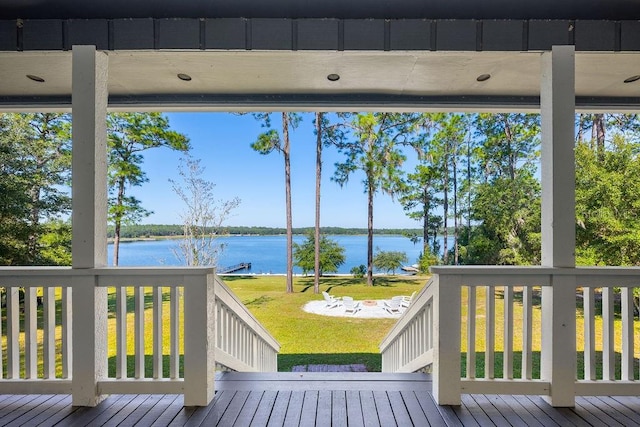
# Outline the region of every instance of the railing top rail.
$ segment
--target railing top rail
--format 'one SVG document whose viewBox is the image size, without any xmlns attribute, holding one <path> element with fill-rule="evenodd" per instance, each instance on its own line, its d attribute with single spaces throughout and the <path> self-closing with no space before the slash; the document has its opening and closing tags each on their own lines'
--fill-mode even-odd
<svg viewBox="0 0 640 427">
<path fill-rule="evenodd" d="M 420 310 L 421 310 L 431 297 L 433 291 L 432 286 L 434 278 L 430 277 L 427 282 L 417 295 L 409 306 L 394 325 L 381 342 L 379 346 L 380 350 L 383 351 L 407 325 Z"/>
<path fill-rule="evenodd" d="M 109 275 L 116 276 L 120 275 L 125 276 L 142 276 L 159 273 L 163 275 L 188 276 L 195 275 L 195 276 L 202 275 L 213 274 L 216 270 L 211 267 L 105 267 L 93 269 L 98 275 Z"/>
<path fill-rule="evenodd" d="M 126 275 L 133 276 L 144 276 L 156 273 L 167 275 L 185 276 L 190 275 L 204 275 L 213 273 L 215 270 L 210 267 L 109 267 L 97 268 L 77 269 L 65 266 L 13 266 L 9 267 L 0 267 L 0 277 L 7 276 L 66 276 L 105 275 L 122 276 Z"/>
<path fill-rule="evenodd" d="M 631 275 L 636 276 L 640 276 L 640 267 L 626 267 L 618 266 L 562 268 L 558 267 L 530 266 L 434 266 L 430 268 L 432 274 L 451 275 L 493 275 L 498 274 L 521 275 L 574 275 L 578 276 L 591 275 L 612 276 L 617 275 L 626 276 Z"/>
</svg>

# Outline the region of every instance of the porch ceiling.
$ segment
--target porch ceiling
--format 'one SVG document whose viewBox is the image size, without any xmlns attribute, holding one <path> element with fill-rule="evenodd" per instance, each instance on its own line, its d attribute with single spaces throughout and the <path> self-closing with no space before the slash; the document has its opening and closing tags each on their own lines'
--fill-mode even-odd
<svg viewBox="0 0 640 427">
<path fill-rule="evenodd" d="M 319 1 L 297 0 L 137 0 L 27 0 L 0 0 L 0 9 L 7 18 L 39 19 L 48 18 L 143 18 L 206 17 L 323 18 L 366 18 L 495 19 L 637 19 L 640 15 L 640 4 L 635 0 L 518 0 L 393 0 L 331 0 Z"/>
<path fill-rule="evenodd" d="M 384 109 L 483 110 L 538 109 L 541 52 L 469 52 L 417 51 L 410 52 L 356 51 L 144 51 L 108 51 L 110 107 L 114 109 L 157 110 L 262 110 L 266 108 L 309 110 L 315 109 L 348 110 L 357 106 Z M 67 51 L 32 52 L 2 52 L 0 58 L 0 109 L 33 108 L 65 109 L 70 106 L 71 82 L 71 53 Z M 576 87 L 577 103 L 580 108 L 602 108 L 620 110 L 638 109 L 640 105 L 640 81 L 624 83 L 625 79 L 640 74 L 640 54 L 633 52 L 576 52 Z M 184 81 L 177 77 L 179 73 L 188 74 L 192 81 Z M 26 75 L 40 76 L 45 82 L 31 81 Z M 328 81 L 328 74 L 339 74 L 339 81 Z M 481 82 L 476 79 L 483 74 L 489 74 L 491 79 Z"/>
</svg>

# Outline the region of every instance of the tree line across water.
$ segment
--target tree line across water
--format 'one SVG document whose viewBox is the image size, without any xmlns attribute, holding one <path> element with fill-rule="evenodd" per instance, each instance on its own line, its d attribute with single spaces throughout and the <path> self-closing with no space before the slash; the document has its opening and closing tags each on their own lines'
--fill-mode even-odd
<svg viewBox="0 0 640 427">
<path fill-rule="evenodd" d="M 183 235 L 183 225 L 151 224 L 135 224 L 121 226 L 120 234 L 121 238 L 129 238 L 171 237 Z M 221 228 L 210 227 L 205 230 L 207 233 L 217 235 L 282 235 L 286 233 L 286 228 L 254 226 L 226 226 Z M 367 235 L 367 228 L 320 227 L 320 233 L 326 235 Z M 398 235 L 411 236 L 420 233 L 421 229 L 374 229 L 374 234 L 383 235 Z M 307 235 L 315 230 L 313 227 L 292 228 L 293 234 L 300 235 Z M 107 229 L 107 236 L 113 239 L 115 230 L 111 224 Z"/>
</svg>

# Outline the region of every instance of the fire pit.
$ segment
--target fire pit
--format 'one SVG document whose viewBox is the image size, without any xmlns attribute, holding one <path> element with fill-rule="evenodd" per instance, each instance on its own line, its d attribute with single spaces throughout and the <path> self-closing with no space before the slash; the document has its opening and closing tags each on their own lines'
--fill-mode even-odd
<svg viewBox="0 0 640 427">
<path fill-rule="evenodd" d="M 373 306 L 377 306 L 377 301 L 373 300 L 366 300 L 362 301 L 362 303 L 363 306 L 368 306 L 372 307 Z"/>
</svg>

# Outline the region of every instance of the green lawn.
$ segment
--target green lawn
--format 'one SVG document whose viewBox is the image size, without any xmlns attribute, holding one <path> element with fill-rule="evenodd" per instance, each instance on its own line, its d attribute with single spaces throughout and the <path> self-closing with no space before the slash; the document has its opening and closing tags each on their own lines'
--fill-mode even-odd
<svg viewBox="0 0 640 427">
<path fill-rule="evenodd" d="M 279 371 L 289 371 L 292 366 L 302 364 L 342 364 L 363 363 L 371 370 L 381 370 L 381 360 L 378 345 L 396 321 L 395 319 L 357 319 L 345 317 L 329 317 L 303 312 L 302 307 L 309 301 L 322 299 L 322 294 L 313 294 L 313 278 L 296 277 L 294 283 L 294 294 L 285 293 L 285 278 L 281 276 L 230 276 L 223 279 L 255 316 L 280 343 L 282 347 L 279 355 Z M 321 290 L 336 296 L 351 296 L 356 300 L 389 298 L 396 295 L 409 295 L 414 291 L 420 290 L 427 281 L 426 277 L 400 276 L 376 277 L 374 287 L 364 285 L 364 279 L 355 279 L 348 277 L 330 277 L 321 279 Z"/>
</svg>

